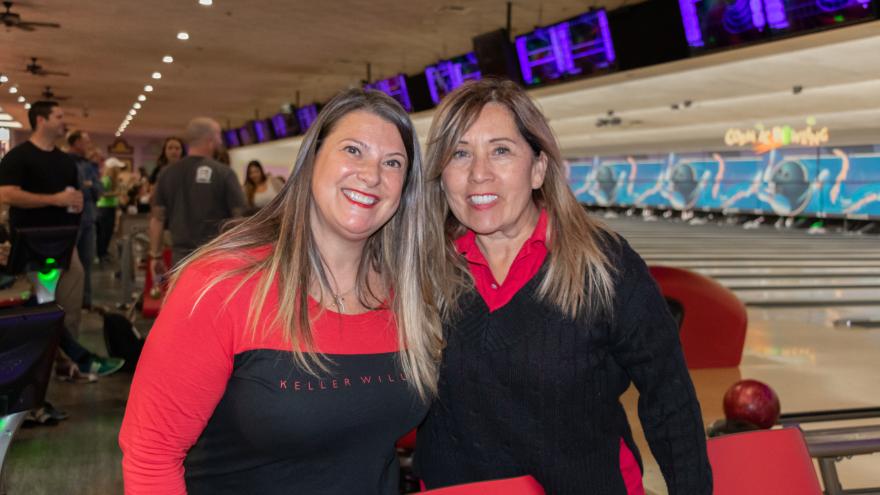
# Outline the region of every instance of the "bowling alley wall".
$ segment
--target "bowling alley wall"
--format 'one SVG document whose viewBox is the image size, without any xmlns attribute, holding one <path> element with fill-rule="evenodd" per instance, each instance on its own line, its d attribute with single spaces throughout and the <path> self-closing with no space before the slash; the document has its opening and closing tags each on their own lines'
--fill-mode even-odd
<svg viewBox="0 0 880 495">
<path fill-rule="evenodd" d="M 856 219 L 880 218 L 880 145 L 867 146 L 776 149 L 765 152 L 737 151 L 609 157 L 597 156 L 567 160 L 569 182 L 578 200 L 585 204 L 603 207 L 624 207 L 708 211 L 786 216 L 834 217 Z"/>
</svg>

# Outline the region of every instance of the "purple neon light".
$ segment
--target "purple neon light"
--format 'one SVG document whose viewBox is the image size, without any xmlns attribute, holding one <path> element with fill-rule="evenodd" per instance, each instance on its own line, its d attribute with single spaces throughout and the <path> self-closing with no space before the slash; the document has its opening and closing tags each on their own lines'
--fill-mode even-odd
<svg viewBox="0 0 880 495">
<path fill-rule="evenodd" d="M 279 138 L 286 137 L 288 133 L 287 128 L 286 122 L 284 114 L 278 114 L 271 118 L 272 125 L 275 135 Z"/>
<path fill-rule="evenodd" d="M 766 14 L 767 22 L 772 29 L 785 29 L 789 27 L 789 23 L 786 14 L 783 0 L 764 0 L 764 6 Z"/>
<path fill-rule="evenodd" d="M 528 56 L 528 50 L 526 44 L 526 36 L 520 36 L 516 38 L 516 50 L 520 64 L 521 72 L 523 76 L 523 80 L 528 84 L 530 84 L 532 80 L 532 70 Z"/>
<path fill-rule="evenodd" d="M 405 80 L 404 74 L 399 74 L 390 78 L 371 83 L 364 84 L 364 88 L 378 90 L 390 96 L 399 102 L 407 112 L 412 112 L 412 107 Z"/>
<path fill-rule="evenodd" d="M 314 122 L 317 118 L 317 109 L 316 105 L 312 104 L 305 107 L 299 108 L 296 111 L 296 115 L 298 120 L 300 124 L 300 129 L 305 133 Z"/>
<path fill-rule="evenodd" d="M 616 58 L 616 54 L 614 48 L 607 17 L 605 10 L 600 10 L 598 13 L 599 24 L 605 50 L 607 60 L 612 64 Z"/>
<path fill-rule="evenodd" d="M 749 8 L 751 12 L 753 25 L 760 31 L 764 28 L 767 22 L 765 18 L 763 9 L 762 0 L 750 0 L 749 4 Z"/>
<path fill-rule="evenodd" d="M 256 136 L 256 142 L 263 142 L 268 141 L 268 134 L 265 122 L 263 121 L 254 121 L 254 128 Z"/>
<path fill-rule="evenodd" d="M 472 52 L 463 56 L 450 60 L 441 61 L 434 65 L 427 67 L 425 71 L 432 100 L 435 104 L 439 104 L 443 96 L 463 84 L 465 77 L 463 73 L 463 67 L 466 62 L 476 66 L 476 57 Z M 467 79 L 479 79 L 480 75 L 479 71 L 475 71 L 476 77 L 474 77 L 474 73 L 469 73 Z"/>
<path fill-rule="evenodd" d="M 241 146 L 241 144 L 238 136 L 236 130 L 232 129 L 233 130 L 228 130 L 223 133 L 226 139 L 227 145 L 230 148 L 237 147 Z"/>
<path fill-rule="evenodd" d="M 680 9 L 681 13 L 687 41 L 690 47 L 703 47 L 704 45 L 700 24 L 695 5 L 697 0 L 679 0 Z"/>
<path fill-rule="evenodd" d="M 595 13 L 590 13 L 544 28 L 539 28 L 528 34 L 516 37 L 516 48 L 524 81 L 528 84 L 534 84 L 536 67 L 542 67 L 542 75 L 549 79 L 557 79 L 566 75 L 580 74 L 587 63 L 593 68 L 605 68 L 611 65 L 616 57 L 605 11 L 601 10 Z M 575 43 L 575 38 L 581 38 L 579 34 L 581 29 L 586 29 L 591 32 L 595 29 L 599 33 L 594 37 L 587 36 L 586 40 Z M 532 39 L 548 45 L 530 49 L 528 44 Z"/>
</svg>

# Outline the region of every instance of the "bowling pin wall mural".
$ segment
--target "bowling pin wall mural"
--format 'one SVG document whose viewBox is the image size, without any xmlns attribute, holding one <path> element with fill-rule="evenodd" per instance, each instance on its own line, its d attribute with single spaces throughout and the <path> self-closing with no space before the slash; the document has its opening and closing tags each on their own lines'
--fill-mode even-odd
<svg viewBox="0 0 880 495">
<path fill-rule="evenodd" d="M 597 157 L 569 160 L 569 182 L 579 201 L 589 205 L 688 210 L 709 210 L 785 216 L 844 216 L 855 219 L 880 218 L 880 147 L 776 149 L 760 155 L 745 151 L 630 157 Z"/>
</svg>

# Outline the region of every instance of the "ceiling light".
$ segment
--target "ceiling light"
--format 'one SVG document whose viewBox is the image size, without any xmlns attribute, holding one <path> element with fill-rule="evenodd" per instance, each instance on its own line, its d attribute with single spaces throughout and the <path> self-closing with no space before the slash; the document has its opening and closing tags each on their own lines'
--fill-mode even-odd
<svg viewBox="0 0 880 495">
<path fill-rule="evenodd" d="M 23 96 L 19 96 L 17 99 L 18 102 L 20 103 L 24 103 L 26 102 L 26 98 Z"/>
<path fill-rule="evenodd" d="M 0 113 L 0 121 L 9 121 L 13 120 L 13 116 L 7 113 Z"/>
<path fill-rule="evenodd" d="M 115 135 L 116 137 L 120 137 L 121 136 L 121 132 L 116 132 Z"/>
<path fill-rule="evenodd" d="M 31 104 L 29 103 L 25 103 L 24 108 L 28 110 L 31 108 Z"/>
<path fill-rule="evenodd" d="M 9 79 L 8 78 L 5 74 L 0 74 L 0 83 L 4 83 L 8 82 Z"/>
<path fill-rule="evenodd" d="M 17 86 L 13 86 L 9 88 L 9 93 L 14 94 L 15 94 L 19 91 L 18 90 Z"/>
<path fill-rule="evenodd" d="M 177 39 L 183 41 L 185 41 L 189 39 L 189 35 L 187 32 L 183 31 L 182 31 L 177 34 Z"/>
<path fill-rule="evenodd" d="M 167 64 L 169 64 L 173 63 L 174 60 L 172 56 L 168 55 L 167 55 L 163 57 L 162 61 Z"/>
<path fill-rule="evenodd" d="M 157 72 L 153 72 L 155 73 L 152 73 L 152 78 L 155 79 L 161 79 L 162 76 L 161 73 Z"/>
<path fill-rule="evenodd" d="M 141 109 L 142 105 L 139 103 L 134 103 L 133 108 L 136 109 Z"/>
<path fill-rule="evenodd" d="M 22 128 L 22 124 L 16 121 L 6 122 L 8 121 L 2 121 L 4 122 L 0 122 L 0 127 L 11 128 L 19 129 Z"/>
<path fill-rule="evenodd" d="M 133 116 L 137 114 L 137 110 L 133 109 L 129 111 L 129 115 Z"/>
<path fill-rule="evenodd" d="M 144 91 L 147 92 L 152 92 L 153 90 L 153 86 L 151 85 L 147 85 L 144 87 Z"/>
<path fill-rule="evenodd" d="M 142 94 L 138 96 L 138 101 L 142 102 L 146 100 L 147 99 L 145 95 Z"/>
<path fill-rule="evenodd" d="M 199 0 L 199 4 L 205 6 L 210 6 L 213 4 L 213 0 Z"/>
</svg>

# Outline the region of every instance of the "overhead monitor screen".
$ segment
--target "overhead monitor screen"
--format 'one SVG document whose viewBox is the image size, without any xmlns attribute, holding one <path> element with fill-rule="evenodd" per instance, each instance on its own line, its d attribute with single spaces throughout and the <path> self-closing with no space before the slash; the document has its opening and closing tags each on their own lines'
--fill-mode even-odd
<svg viewBox="0 0 880 495">
<path fill-rule="evenodd" d="M 516 38 L 516 47 L 524 82 L 528 85 L 536 85 L 559 80 L 572 76 L 585 75 L 611 68 L 616 57 L 605 10 L 596 10 L 550 26 L 539 28 L 532 32 Z"/>
<path fill-rule="evenodd" d="M 364 89 L 374 89 L 387 94 L 399 102 L 407 112 L 411 112 L 413 108 L 411 102 L 407 89 L 406 82 L 406 78 L 402 73 L 398 75 L 372 83 L 365 84 Z"/>
<path fill-rule="evenodd" d="M 470 53 L 439 62 L 426 68 L 425 72 L 432 101 L 437 105 L 448 94 L 468 80 L 477 80 L 481 78 L 481 74 L 475 52 Z"/>
</svg>

